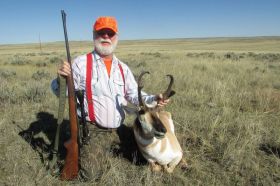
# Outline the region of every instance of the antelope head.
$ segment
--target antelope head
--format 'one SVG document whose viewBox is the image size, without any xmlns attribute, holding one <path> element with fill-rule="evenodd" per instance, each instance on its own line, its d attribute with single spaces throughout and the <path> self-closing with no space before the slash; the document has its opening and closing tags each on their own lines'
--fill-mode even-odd
<svg viewBox="0 0 280 186">
<path fill-rule="evenodd" d="M 167 131 L 160 117 L 160 112 L 162 112 L 162 109 L 157 106 L 153 107 L 146 105 L 142 99 L 142 97 L 141 90 L 142 90 L 144 86 L 143 87 L 142 77 L 146 74 L 150 74 L 148 73 L 150 72 L 146 71 L 141 73 L 138 79 L 138 96 L 139 106 L 135 123 L 138 131 L 144 136 L 147 138 L 151 138 L 155 137 L 158 139 L 162 139 Z M 163 99 L 167 99 L 175 94 L 175 93 L 176 92 L 171 89 L 174 81 L 172 75 L 166 75 L 170 78 L 170 82 L 167 89 L 162 95 L 163 95 Z"/>
</svg>

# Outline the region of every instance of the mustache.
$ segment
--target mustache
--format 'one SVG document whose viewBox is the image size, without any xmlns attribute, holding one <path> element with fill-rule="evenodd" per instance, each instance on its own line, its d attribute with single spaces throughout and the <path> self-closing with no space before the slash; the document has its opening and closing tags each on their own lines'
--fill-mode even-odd
<svg viewBox="0 0 280 186">
<path fill-rule="evenodd" d="M 111 40 L 110 39 L 106 39 L 100 38 L 97 40 L 101 43 L 105 43 L 104 42 L 112 44 Z"/>
</svg>

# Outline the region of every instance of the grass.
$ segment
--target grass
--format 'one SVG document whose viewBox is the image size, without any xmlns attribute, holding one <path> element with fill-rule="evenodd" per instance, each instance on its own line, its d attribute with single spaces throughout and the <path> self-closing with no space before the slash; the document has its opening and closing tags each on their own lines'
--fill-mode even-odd
<svg viewBox="0 0 280 186">
<path fill-rule="evenodd" d="M 115 155 L 111 153 L 105 154 L 99 162 L 105 162 L 97 166 L 101 171 L 97 179 L 91 184 L 102 185 L 167 185 L 175 184 L 180 185 L 280 185 L 280 173 L 279 169 L 280 161 L 280 91 L 279 87 L 280 81 L 279 75 L 280 69 L 280 37 L 262 37 L 260 38 L 229 38 L 127 41 L 121 41 L 116 53 L 117 57 L 129 65 L 135 75 L 139 75 L 142 70 L 149 70 L 152 74 L 145 78 L 145 90 L 150 93 L 156 93 L 161 92 L 166 88 L 168 81 L 165 74 L 173 74 L 175 79 L 175 88 L 176 94 L 166 108 L 173 116 L 177 136 L 185 154 L 185 158 L 189 163 L 191 167 L 188 171 L 183 171 L 176 167 L 174 174 L 159 173 L 155 174 L 150 171 L 147 164 L 137 165 L 120 155 Z M 61 58 L 65 58 L 64 43 L 44 43 L 42 54 L 37 44 L 15 45 L 0 45 L 0 81 L 0 111 L 1 115 L 0 124 L 0 184 L 5 185 L 70 185 L 70 182 L 63 182 L 47 173 L 46 167 L 48 153 L 41 145 L 49 146 L 53 139 L 58 102 L 57 98 L 51 93 L 50 82 L 56 75 L 57 66 Z M 91 51 L 91 42 L 72 42 L 70 46 L 72 57 Z M 36 125 L 30 145 L 19 135 L 21 131 L 32 128 Z M 130 116 L 125 123 L 129 126 L 134 119 Z M 65 116 L 66 124 L 69 117 Z M 88 183 L 73 183 L 87 185 Z"/>
</svg>

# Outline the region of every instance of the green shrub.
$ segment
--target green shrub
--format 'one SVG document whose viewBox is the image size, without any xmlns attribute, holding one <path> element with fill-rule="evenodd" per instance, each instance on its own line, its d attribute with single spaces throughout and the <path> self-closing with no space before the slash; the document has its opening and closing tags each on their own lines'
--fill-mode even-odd
<svg viewBox="0 0 280 186">
<path fill-rule="evenodd" d="M 47 63 L 45 62 L 37 62 L 35 65 L 38 67 L 46 67 L 47 65 Z"/>
<path fill-rule="evenodd" d="M 62 59 L 58 57 L 53 57 L 49 59 L 49 62 L 52 64 L 58 64 L 62 62 Z"/>
<path fill-rule="evenodd" d="M 16 72 L 11 70 L 6 70 L 0 69 L 0 77 L 6 79 L 12 78 L 16 76 Z"/>
<path fill-rule="evenodd" d="M 47 79 L 51 77 L 50 75 L 51 74 L 43 70 L 38 70 L 37 72 L 32 75 L 32 78 L 36 80 Z"/>
<path fill-rule="evenodd" d="M 10 64 L 15 65 L 26 65 L 31 63 L 31 61 L 19 55 L 17 55 L 13 56 L 9 61 L 10 61 Z"/>
<path fill-rule="evenodd" d="M 46 95 L 47 89 L 47 87 L 39 83 L 37 83 L 34 85 L 27 86 L 27 89 L 25 89 L 24 94 L 21 96 L 23 101 L 28 101 L 28 102 L 32 101 L 35 102 L 39 102 L 43 101 L 43 98 L 44 100 Z"/>
</svg>

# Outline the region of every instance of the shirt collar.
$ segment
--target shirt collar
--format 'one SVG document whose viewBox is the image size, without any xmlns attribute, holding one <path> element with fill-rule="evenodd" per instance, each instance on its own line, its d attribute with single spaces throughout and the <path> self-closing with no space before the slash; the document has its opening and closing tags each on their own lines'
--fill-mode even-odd
<svg viewBox="0 0 280 186">
<path fill-rule="evenodd" d="M 95 51 L 93 51 L 92 54 L 93 54 L 96 61 L 101 62 L 102 59 L 99 54 Z M 117 64 L 118 63 L 118 59 L 116 58 L 115 54 L 113 54 L 112 63 L 113 64 Z"/>
</svg>

